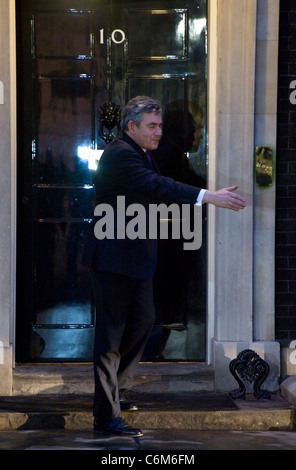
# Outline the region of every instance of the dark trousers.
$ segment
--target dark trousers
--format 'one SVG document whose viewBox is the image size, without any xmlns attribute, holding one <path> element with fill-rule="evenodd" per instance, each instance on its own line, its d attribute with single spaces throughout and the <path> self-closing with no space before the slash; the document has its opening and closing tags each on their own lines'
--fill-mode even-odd
<svg viewBox="0 0 296 470">
<path fill-rule="evenodd" d="M 152 329 L 155 318 L 152 279 L 140 280 L 107 272 L 97 271 L 91 267 L 90 271 L 96 307 L 96 318 L 94 348 L 94 371 L 95 387 L 93 413 L 100 423 L 107 423 L 111 420 L 121 415 L 119 399 L 119 393 L 131 389 L 135 372 Z"/>
</svg>

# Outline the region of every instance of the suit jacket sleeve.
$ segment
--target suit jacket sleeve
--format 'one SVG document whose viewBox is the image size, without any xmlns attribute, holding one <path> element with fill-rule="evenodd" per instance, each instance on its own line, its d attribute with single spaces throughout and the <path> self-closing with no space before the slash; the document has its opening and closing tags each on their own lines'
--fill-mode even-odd
<svg viewBox="0 0 296 470">
<path fill-rule="evenodd" d="M 153 202 L 165 202 L 170 203 L 174 202 L 195 204 L 201 188 L 178 182 L 169 177 L 161 175 L 151 168 L 146 156 L 138 146 L 134 147 L 119 138 L 109 144 L 103 155 L 99 165 L 99 174 L 98 193 L 107 195 L 114 191 L 117 195 L 124 194 L 128 191 L 132 191 L 149 199 Z"/>
</svg>

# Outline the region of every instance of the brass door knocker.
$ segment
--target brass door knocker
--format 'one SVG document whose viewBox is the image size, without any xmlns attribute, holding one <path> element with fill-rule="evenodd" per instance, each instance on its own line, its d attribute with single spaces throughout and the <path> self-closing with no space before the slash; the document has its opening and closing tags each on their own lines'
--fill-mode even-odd
<svg viewBox="0 0 296 470">
<path fill-rule="evenodd" d="M 110 102 L 111 103 L 106 103 L 99 108 L 100 125 L 99 132 L 100 137 L 107 143 L 111 142 L 116 136 L 120 130 L 121 112 L 120 107 L 114 103 Z M 112 131 L 116 126 L 117 132 L 115 135 Z M 107 132 L 103 130 L 107 128 Z"/>
</svg>

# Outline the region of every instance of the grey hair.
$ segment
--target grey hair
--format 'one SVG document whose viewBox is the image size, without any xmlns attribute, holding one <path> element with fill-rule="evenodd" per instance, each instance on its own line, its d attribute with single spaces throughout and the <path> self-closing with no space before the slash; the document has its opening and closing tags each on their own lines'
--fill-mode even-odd
<svg viewBox="0 0 296 470">
<path fill-rule="evenodd" d="M 143 119 L 143 113 L 150 113 L 161 114 L 162 110 L 160 102 L 157 100 L 147 96 L 136 96 L 128 101 L 123 111 L 122 116 L 122 130 L 128 130 L 128 121 L 133 121 L 138 127 Z"/>
</svg>

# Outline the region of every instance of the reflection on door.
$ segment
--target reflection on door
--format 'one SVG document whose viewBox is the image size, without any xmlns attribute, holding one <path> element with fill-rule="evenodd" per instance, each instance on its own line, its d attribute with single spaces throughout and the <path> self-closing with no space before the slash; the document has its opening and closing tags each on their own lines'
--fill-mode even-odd
<svg viewBox="0 0 296 470">
<path fill-rule="evenodd" d="M 162 174 L 190 184 L 206 186 L 206 1 L 191 0 L 184 5 L 180 0 L 147 1 L 67 0 L 17 0 L 19 125 L 18 203 L 17 351 L 17 362 L 91 361 L 95 316 L 88 273 L 80 263 L 84 237 L 93 216 L 95 190 L 93 183 L 94 172 L 99 164 L 100 153 L 119 130 L 118 122 L 103 129 L 102 110 L 112 104 L 120 110 L 131 96 L 145 94 L 161 100 L 164 112 L 164 131 L 161 146 L 155 156 Z M 183 252 L 176 240 L 161 241 L 159 264 L 155 280 L 155 298 L 157 320 L 142 359 L 152 361 L 204 361 L 206 329 L 206 213 L 203 213 L 203 245 L 198 251 Z"/>
</svg>

